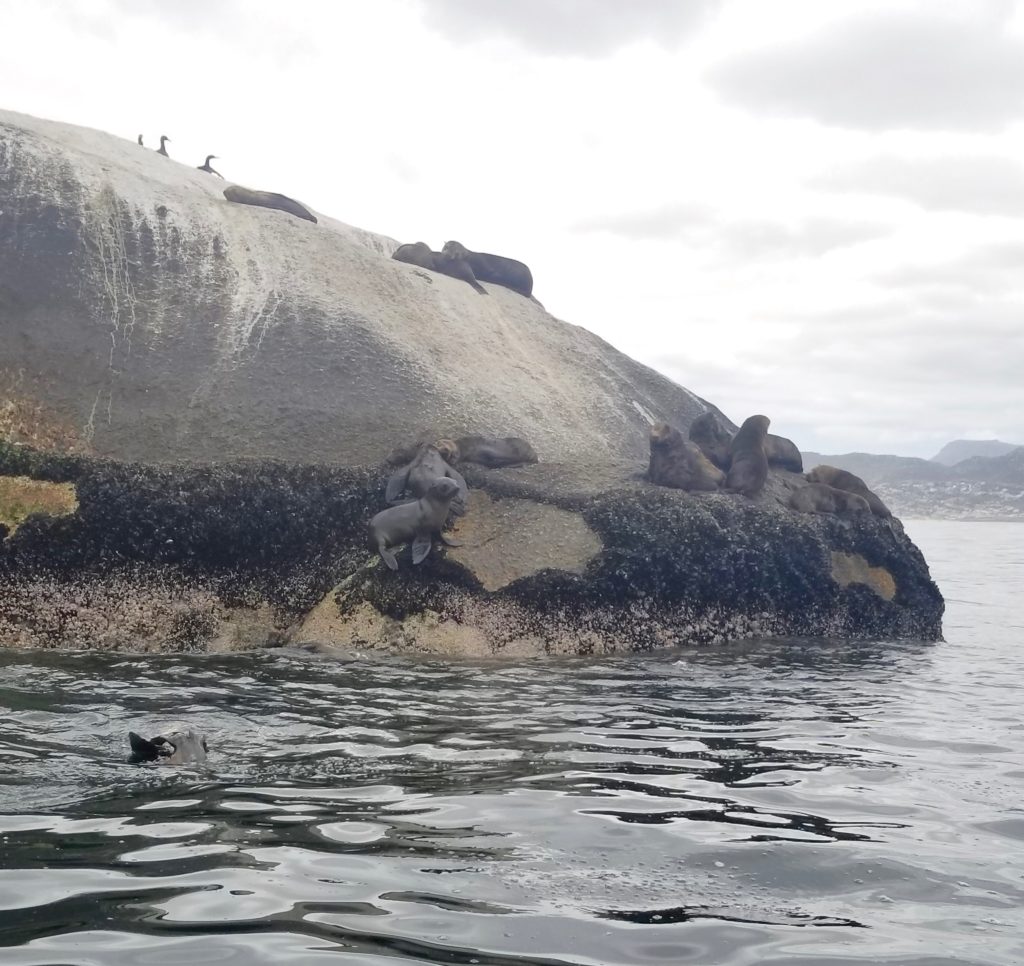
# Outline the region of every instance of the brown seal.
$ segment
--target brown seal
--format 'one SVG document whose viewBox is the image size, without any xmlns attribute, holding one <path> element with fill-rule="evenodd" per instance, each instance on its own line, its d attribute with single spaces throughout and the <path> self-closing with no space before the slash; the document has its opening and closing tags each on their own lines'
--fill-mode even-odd
<svg viewBox="0 0 1024 966">
<path fill-rule="evenodd" d="M 397 545 L 412 542 L 412 564 L 418 564 L 424 560 L 431 550 L 433 537 L 437 536 L 449 546 L 460 546 L 458 542 L 444 536 L 442 532 L 453 503 L 459 494 L 459 487 L 453 479 L 441 478 L 433 481 L 423 496 L 418 500 L 385 509 L 374 516 L 369 525 L 371 541 L 388 567 L 394 571 L 398 569 L 398 563 L 391 548 Z"/>
<path fill-rule="evenodd" d="M 317 223 L 317 218 L 302 205 L 290 198 L 278 193 L 254 190 L 237 185 L 231 185 L 224 189 L 224 197 L 231 202 L 280 210 L 313 223 Z"/>
<path fill-rule="evenodd" d="M 839 489 L 824 483 L 809 483 L 795 490 L 791 495 L 789 502 L 790 507 L 800 512 L 809 513 L 836 514 L 851 513 L 871 513 L 868 503 L 863 497 L 851 492 Z"/>
<path fill-rule="evenodd" d="M 732 435 L 716 412 L 708 411 L 697 417 L 691 424 L 688 438 L 700 447 L 705 456 L 718 467 L 723 470 L 729 470 L 728 455 Z M 798 447 L 788 438 L 768 433 L 765 440 L 765 451 L 769 466 L 799 473 L 803 472 L 802 457 Z"/>
<path fill-rule="evenodd" d="M 431 250 L 425 242 L 403 244 L 391 255 L 392 259 L 440 273 L 466 282 L 480 294 L 488 294 L 486 290 L 480 285 L 469 266 L 464 260 L 450 257 L 444 253 Z"/>
<path fill-rule="evenodd" d="M 709 410 L 692 421 L 689 431 L 689 439 L 699 447 L 706 458 L 721 470 L 728 471 L 729 446 L 733 435 L 725 426 L 717 413 Z"/>
<path fill-rule="evenodd" d="M 881 518 L 892 518 L 892 513 L 876 494 L 872 492 L 861 478 L 847 471 L 831 466 L 822 464 L 816 467 L 806 474 L 806 479 L 812 483 L 823 483 L 838 489 L 859 495 L 865 499 L 873 514 Z"/>
<path fill-rule="evenodd" d="M 461 261 L 469 267 L 476 279 L 500 285 L 527 297 L 532 297 L 533 278 L 530 269 L 520 261 L 502 256 L 471 251 L 457 241 L 447 241 L 443 247 L 442 253 L 452 259 Z"/>
<path fill-rule="evenodd" d="M 537 454 L 527 440 L 517 437 L 488 438 L 481 436 L 472 435 L 460 437 L 456 441 L 447 440 L 441 442 L 454 447 L 453 455 L 456 462 L 476 463 L 489 468 L 497 468 L 538 462 Z"/>
<path fill-rule="evenodd" d="M 463 477 L 448 464 L 437 447 L 432 444 L 426 443 L 419 446 L 412 460 L 391 475 L 386 488 L 385 499 L 392 504 L 412 499 L 418 499 L 424 496 L 436 479 L 447 478 L 453 480 L 458 488 L 457 496 L 452 502 L 452 511 L 458 515 L 463 515 L 466 511 L 468 500 L 468 489 Z"/>
<path fill-rule="evenodd" d="M 684 440 L 681 433 L 676 429 L 664 423 L 658 423 L 651 428 L 649 441 L 650 451 L 648 478 L 654 484 L 690 491 L 717 490 L 725 478 L 725 474 L 709 460 L 695 443 Z"/>
<path fill-rule="evenodd" d="M 754 415 L 746 419 L 730 443 L 729 469 L 724 488 L 728 491 L 742 494 L 751 497 L 757 496 L 763 488 L 767 479 L 768 466 L 765 448 L 765 439 L 770 421 L 765 415 Z"/>
</svg>

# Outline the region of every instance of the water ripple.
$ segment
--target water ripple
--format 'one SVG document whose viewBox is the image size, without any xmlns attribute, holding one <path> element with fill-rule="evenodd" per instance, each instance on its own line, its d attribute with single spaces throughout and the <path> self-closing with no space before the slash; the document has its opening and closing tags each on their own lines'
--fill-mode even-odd
<svg viewBox="0 0 1024 966">
<path fill-rule="evenodd" d="M 254 966 L 311 962 L 321 952 L 355 963 L 606 964 L 1007 964 L 1024 962 L 1024 727 L 1019 723 L 1024 663 L 1016 588 L 1024 572 L 1013 532 L 930 524 L 915 531 L 950 597 L 949 644 L 930 646 L 787 641 L 625 660 L 543 662 L 522 666 L 418 663 L 393 659 L 330 663 L 286 652 L 231 658 L 34 653 L 0 653 L 0 959 L 6 966 L 236 963 Z M 206 732 L 213 753 L 204 769 L 137 769 L 123 763 L 128 729 L 155 733 L 181 718 Z"/>
</svg>

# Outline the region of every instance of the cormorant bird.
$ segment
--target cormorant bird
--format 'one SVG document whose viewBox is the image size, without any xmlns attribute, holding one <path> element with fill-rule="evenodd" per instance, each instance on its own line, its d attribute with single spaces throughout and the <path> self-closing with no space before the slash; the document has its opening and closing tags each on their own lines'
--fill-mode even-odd
<svg viewBox="0 0 1024 966">
<path fill-rule="evenodd" d="M 139 134 L 137 138 L 137 142 L 139 146 L 144 146 L 143 141 L 143 135 Z"/>
<path fill-rule="evenodd" d="M 166 157 L 169 157 L 168 153 L 165 147 L 165 142 L 170 140 L 170 138 L 166 136 L 160 136 L 160 147 L 156 152 Z"/>
<path fill-rule="evenodd" d="M 198 166 L 198 170 L 215 175 L 223 179 L 223 175 L 218 172 L 209 164 L 212 159 L 217 159 L 217 156 L 212 155 L 208 155 L 203 165 Z"/>
</svg>

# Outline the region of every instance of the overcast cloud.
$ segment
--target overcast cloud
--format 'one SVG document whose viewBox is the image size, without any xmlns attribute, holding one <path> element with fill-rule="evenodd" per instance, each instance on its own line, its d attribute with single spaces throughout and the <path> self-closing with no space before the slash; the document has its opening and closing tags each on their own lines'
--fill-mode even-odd
<svg viewBox="0 0 1024 966">
<path fill-rule="evenodd" d="M 720 5 L 719 0 L 687 0 L 683 2 L 660 0 L 423 0 L 424 23 L 458 42 L 497 38 L 513 41 L 533 51 L 551 55 L 600 56 L 637 41 L 650 41 L 671 49 L 702 25 Z"/>
<path fill-rule="evenodd" d="M 710 72 L 710 80 L 723 96 L 751 110 L 787 116 L 810 118 L 820 123 L 872 130 L 905 128 L 924 129 L 997 130 L 1020 118 L 1024 108 L 1024 43 L 1006 34 L 1005 18 L 986 13 L 986 4 L 978 3 L 971 17 L 969 5 L 932 3 L 912 13 L 865 17 L 837 23 L 801 41 L 738 54 Z M 950 15 L 950 6 L 961 15 Z"/>
<path fill-rule="evenodd" d="M 1024 0 L 452 0 L 236 0 L 168 2 L 153 0 L 0 1 L 6 44 L 0 68 L 3 107 L 103 129 L 124 137 L 171 135 L 171 158 L 195 166 L 210 152 L 228 179 L 297 196 L 324 214 L 405 241 L 459 239 L 471 247 L 524 259 L 533 270 L 538 298 L 559 318 L 584 326 L 720 406 L 736 423 L 755 411 L 771 416 L 774 430 L 819 453 L 865 450 L 929 456 L 951 438 L 1024 438 Z"/>
</svg>

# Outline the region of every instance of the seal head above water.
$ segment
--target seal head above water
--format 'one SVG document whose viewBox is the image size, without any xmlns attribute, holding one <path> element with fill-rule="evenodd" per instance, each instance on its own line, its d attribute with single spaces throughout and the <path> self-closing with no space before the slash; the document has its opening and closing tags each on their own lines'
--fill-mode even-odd
<svg viewBox="0 0 1024 966">
<path fill-rule="evenodd" d="M 151 763 L 156 764 L 168 764 L 205 763 L 208 750 L 207 742 L 202 734 L 192 729 L 184 729 L 171 732 L 167 735 L 146 739 L 131 730 L 128 736 L 131 749 L 131 753 L 127 760 L 131 764 Z"/>
</svg>

